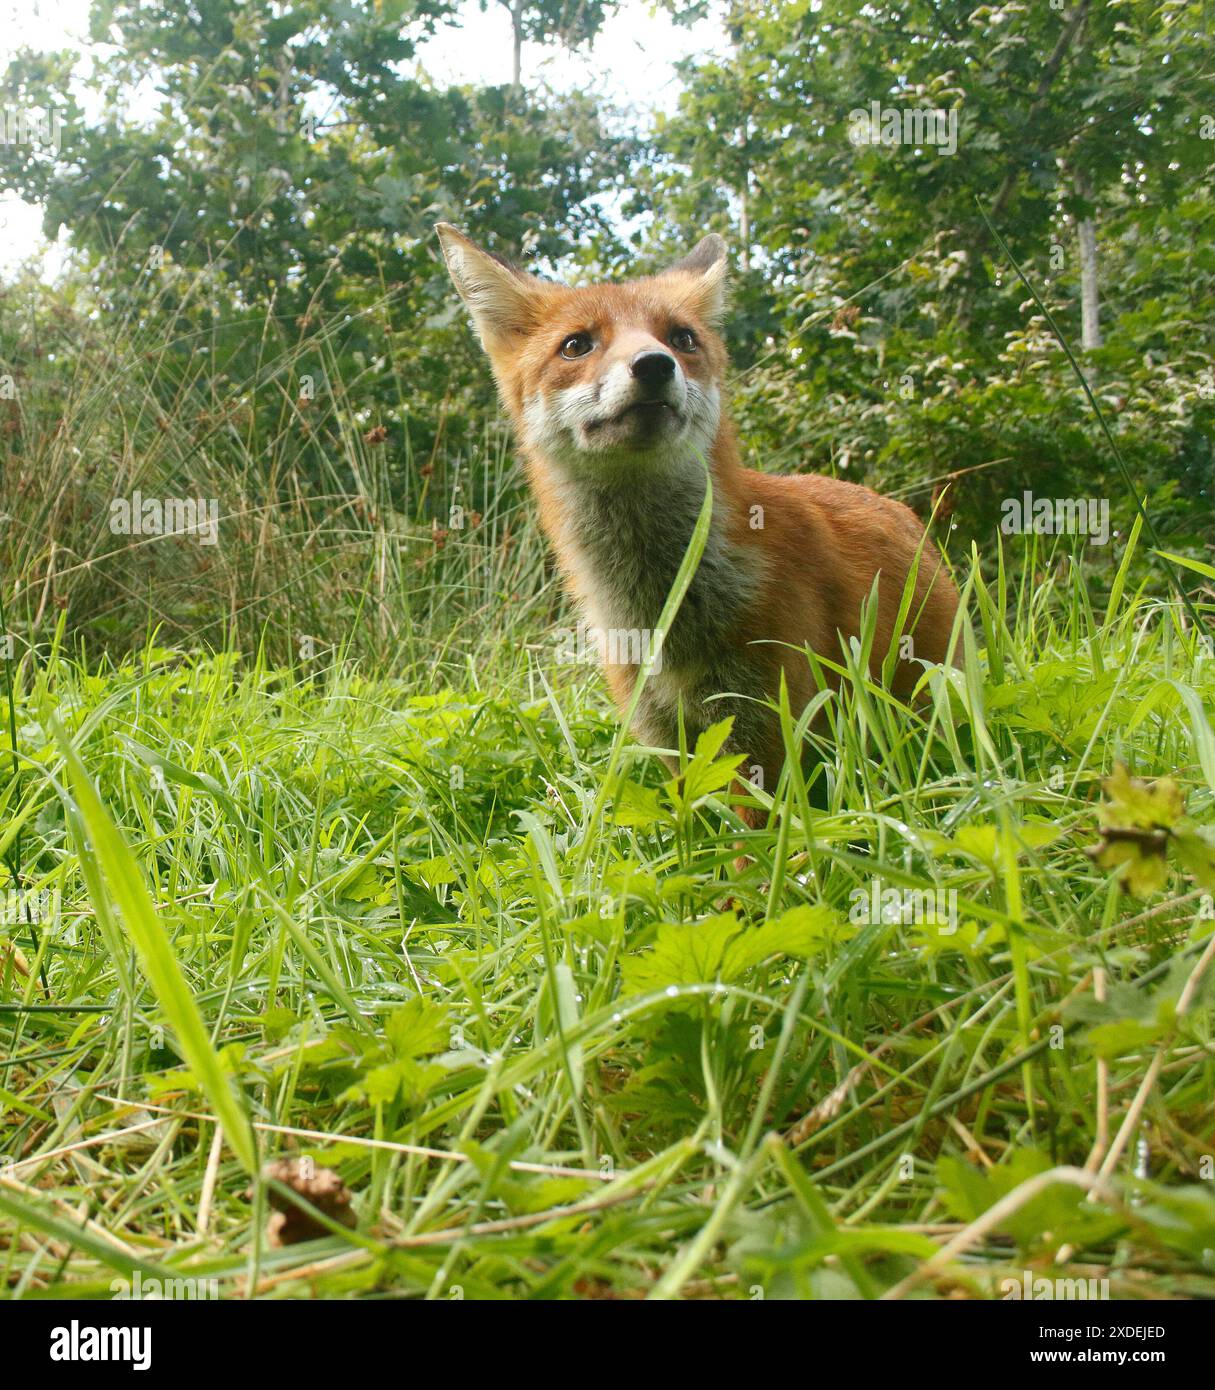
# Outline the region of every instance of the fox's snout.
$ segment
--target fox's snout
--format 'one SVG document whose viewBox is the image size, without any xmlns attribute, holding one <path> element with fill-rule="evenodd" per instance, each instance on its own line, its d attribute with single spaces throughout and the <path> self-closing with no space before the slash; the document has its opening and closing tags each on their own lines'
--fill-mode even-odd
<svg viewBox="0 0 1215 1390">
<path fill-rule="evenodd" d="M 674 377 L 677 365 L 673 357 L 663 351 L 643 350 L 635 355 L 629 365 L 630 374 L 640 383 L 644 391 L 658 397 Z"/>
<path fill-rule="evenodd" d="M 670 453 L 671 446 L 686 442 L 699 451 L 707 450 L 719 423 L 719 393 L 715 378 L 696 378 L 645 325 L 604 325 L 572 381 L 539 382 L 525 397 L 522 424 L 525 441 L 560 464 L 573 468 L 602 466 L 608 455 L 635 459 Z"/>
<path fill-rule="evenodd" d="M 689 384 L 687 375 L 671 352 L 654 336 L 644 329 L 618 329 L 603 333 L 600 346 L 587 358 L 587 378 L 575 384 L 574 391 L 580 387 L 600 405 L 602 415 L 608 416 L 635 405 L 660 402 L 682 412 L 687 402 Z"/>
<path fill-rule="evenodd" d="M 676 366 L 674 358 L 662 351 L 643 350 L 633 357 L 629 365 L 630 374 L 646 388 L 659 388 L 671 381 L 675 374 Z"/>
</svg>

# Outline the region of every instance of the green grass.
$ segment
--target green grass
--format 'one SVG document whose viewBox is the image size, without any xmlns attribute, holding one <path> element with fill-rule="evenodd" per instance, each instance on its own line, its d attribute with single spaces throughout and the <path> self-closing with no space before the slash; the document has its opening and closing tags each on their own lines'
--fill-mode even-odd
<svg viewBox="0 0 1215 1390">
<path fill-rule="evenodd" d="M 433 682 L 377 676 L 347 660 L 272 666 L 258 655 L 156 648 L 91 667 L 53 645 L 14 661 L 17 769 L 0 782 L 0 850 L 47 913 L 1 928 L 0 1021 L 0 1258 L 9 1296 L 108 1295 L 115 1277 L 214 1279 L 221 1296 L 562 1297 L 1000 1296 L 1000 1280 L 1032 1274 L 1108 1278 L 1113 1296 L 1215 1295 L 1215 1074 L 1208 961 L 1215 923 L 1206 853 L 1215 819 L 1215 669 L 1178 606 L 1133 589 L 1132 543 L 1107 602 L 1065 556 L 1028 554 L 968 588 L 974 645 L 965 677 L 927 676 L 923 704 L 910 709 L 850 671 L 813 734 L 785 719 L 789 744 L 820 743 L 818 773 L 783 777 L 769 829 L 747 833 L 728 806 L 729 767 L 707 736 L 678 781 L 618 731 L 593 670 L 554 664 L 537 607 L 530 641 L 498 643 Z M 1191 820 L 1151 826 L 1131 807 L 1154 883 L 1135 899 L 1095 861 L 1103 780 L 1121 759 L 1138 778 L 1175 777 Z M 288 1155 L 334 1168 L 349 1191 L 356 1223 L 280 1249 L 267 1243 L 268 1160 Z M 941 893 L 956 921 L 851 919 L 876 880 L 879 889 Z"/>
<path fill-rule="evenodd" d="M 16 371 L 21 387 L 12 400 L 0 400 L 0 563 L 9 628 L 23 642 L 49 644 L 62 613 L 73 641 L 116 655 L 140 649 L 154 629 L 162 645 L 264 652 L 270 660 L 318 663 L 355 659 L 367 668 L 407 672 L 427 685 L 459 681 L 470 664 L 489 666 L 501 650 L 535 640 L 553 615 L 558 585 L 542 575 L 542 542 L 501 421 L 485 400 L 457 404 L 471 442 L 415 457 L 406 428 L 413 385 L 395 364 L 372 363 L 346 378 L 335 355 L 341 324 L 299 329 L 265 316 L 226 321 L 201 341 L 195 324 L 154 296 L 113 309 L 114 286 L 101 279 L 58 291 L 36 283 L 0 287 L 0 373 Z M 124 535 L 111 531 L 111 504 L 135 497 L 203 499 L 219 507 L 219 545 L 201 544 L 194 536 Z M 373 414 L 362 405 L 364 377 L 373 372 L 400 397 L 398 411 Z M 311 402 L 298 393 L 309 376 L 319 376 L 325 387 Z"/>
</svg>

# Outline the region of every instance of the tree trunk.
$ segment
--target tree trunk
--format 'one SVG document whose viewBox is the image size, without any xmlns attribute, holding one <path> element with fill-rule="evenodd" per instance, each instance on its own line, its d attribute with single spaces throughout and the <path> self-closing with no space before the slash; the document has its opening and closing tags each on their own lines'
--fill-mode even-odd
<svg viewBox="0 0 1215 1390">
<path fill-rule="evenodd" d="M 1095 228 L 1092 218 L 1087 216 L 1077 221 L 1080 268 L 1082 323 L 1081 347 L 1086 352 L 1102 347 L 1099 314 L 1098 255 Z M 1087 202 L 1092 202 L 1092 190 L 1086 175 L 1076 170 L 1073 174 L 1073 183 L 1076 193 Z"/>
<path fill-rule="evenodd" d="M 739 144 L 742 154 L 742 177 L 739 192 L 739 264 L 744 275 L 750 268 L 751 225 L 749 199 L 751 164 L 749 153 L 750 131 L 750 97 L 745 77 L 742 94 L 743 106 L 742 123 L 739 132 Z M 741 73 L 746 33 L 745 26 L 751 17 L 746 0 L 741 0 L 740 8 L 741 20 L 738 40 L 735 46 L 736 62 Z"/>
<path fill-rule="evenodd" d="M 746 273 L 750 267 L 750 252 L 751 230 L 749 204 L 749 167 L 744 172 L 739 198 L 739 261 L 741 272 Z"/>
<path fill-rule="evenodd" d="M 521 86 L 521 54 L 523 39 L 522 19 L 523 7 L 523 0 L 516 0 L 510 7 L 513 45 L 512 90 L 517 92 Z"/>
</svg>

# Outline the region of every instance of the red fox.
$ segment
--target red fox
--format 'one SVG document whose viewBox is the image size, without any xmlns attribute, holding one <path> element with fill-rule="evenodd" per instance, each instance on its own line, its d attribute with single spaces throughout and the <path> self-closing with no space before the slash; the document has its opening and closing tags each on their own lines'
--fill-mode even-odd
<svg viewBox="0 0 1215 1390">
<path fill-rule="evenodd" d="M 914 597 L 905 624 L 917 659 L 945 663 L 959 597 L 938 553 L 911 510 L 862 486 L 815 475 L 777 476 L 745 468 L 723 399 L 728 358 L 719 331 L 725 308 L 727 249 L 721 237 L 709 234 L 683 260 L 651 278 L 576 288 L 538 279 L 484 251 L 448 223 L 436 227 L 449 272 L 472 317 L 521 447 L 527 475 L 568 590 L 598 634 L 654 632 L 705 500 L 706 462 L 713 487 L 711 528 L 696 572 L 639 700 L 633 731 L 654 747 L 675 748 L 681 701 L 687 738 L 728 715 L 735 717 L 729 748 L 744 755 L 759 784 L 772 791 L 785 754 L 772 706 L 784 671 L 795 717 L 816 691 L 804 648 L 838 662 L 841 642 L 859 634 L 862 605 L 880 574 L 871 673 L 880 678 L 909 572 L 916 567 Z M 604 653 L 605 676 L 622 714 L 630 703 L 641 660 L 635 648 L 621 661 L 618 648 Z M 923 668 L 900 651 L 892 684 L 906 694 Z"/>
</svg>

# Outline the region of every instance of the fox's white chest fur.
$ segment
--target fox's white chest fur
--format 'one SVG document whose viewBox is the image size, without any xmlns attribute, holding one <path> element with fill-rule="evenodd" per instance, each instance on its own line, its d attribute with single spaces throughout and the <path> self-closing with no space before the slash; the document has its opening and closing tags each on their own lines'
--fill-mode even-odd
<svg viewBox="0 0 1215 1390">
<path fill-rule="evenodd" d="M 608 653 L 631 652 L 652 641 L 704 502 L 704 472 L 699 459 L 689 459 L 688 468 L 632 471 L 567 482 L 561 491 L 566 568 L 588 624 L 607 638 Z M 638 734 L 655 745 L 674 746 L 680 701 L 689 736 L 728 713 L 740 717 L 738 702 L 710 698 L 725 694 L 757 694 L 734 640 L 741 616 L 754 600 L 761 578 L 753 558 L 728 539 L 720 497 L 714 500 L 714 514 L 700 561 L 670 630 L 662 633 L 660 656 L 642 694 L 636 722 Z"/>
</svg>

